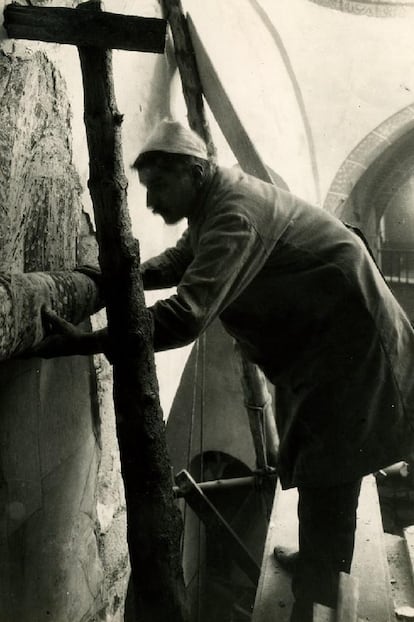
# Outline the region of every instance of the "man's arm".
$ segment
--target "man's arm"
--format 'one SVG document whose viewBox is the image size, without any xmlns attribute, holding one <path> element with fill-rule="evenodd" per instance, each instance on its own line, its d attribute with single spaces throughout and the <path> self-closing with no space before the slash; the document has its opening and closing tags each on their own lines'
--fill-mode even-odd
<svg viewBox="0 0 414 622">
<path fill-rule="evenodd" d="M 104 352 L 110 359 L 108 333 L 106 328 L 92 332 L 85 332 L 61 318 L 50 309 L 42 309 L 42 314 L 46 336 L 41 343 L 22 355 L 26 357 L 37 357 L 50 358 L 62 356 L 83 355 L 90 355 Z M 158 289 L 171 287 L 177 285 L 193 257 L 192 251 L 188 241 L 188 232 L 186 231 L 177 242 L 176 246 L 168 249 L 160 255 L 145 262 L 140 267 L 143 280 L 144 289 Z M 78 270 L 88 275 L 100 285 L 102 278 L 99 268 L 92 266 L 79 266 Z"/>
<path fill-rule="evenodd" d="M 263 266 L 270 252 L 248 219 L 230 205 L 218 215 L 210 218 L 208 225 L 200 238 L 195 257 L 183 275 L 177 289 L 177 294 L 167 299 L 156 302 L 151 308 L 154 324 L 154 347 L 156 351 L 183 346 L 194 340 L 243 290 Z"/>
<path fill-rule="evenodd" d="M 51 358 L 59 356 L 88 355 L 103 353 L 107 354 L 109 345 L 107 330 L 106 328 L 92 332 L 85 332 L 59 316 L 49 308 L 42 308 L 42 319 L 46 336 L 40 343 L 21 355 L 22 358 L 34 357 Z"/>
<path fill-rule="evenodd" d="M 189 243 L 189 234 L 187 229 L 175 246 L 166 250 L 161 254 L 142 263 L 141 270 L 144 288 L 146 290 L 162 289 L 176 286 L 180 281 L 187 268 L 193 259 L 193 255 L 191 247 Z"/>
<path fill-rule="evenodd" d="M 264 244 L 248 219 L 229 208 L 210 220 L 209 224 L 200 238 L 197 251 L 191 262 L 183 273 L 177 288 L 177 294 L 166 299 L 156 302 L 150 309 L 154 324 L 154 350 L 159 351 L 179 347 L 192 342 L 244 289 L 264 265 L 270 252 L 269 246 Z M 46 339 L 34 350 L 33 355 L 52 357 L 76 354 L 89 354 L 108 351 L 108 341 L 106 329 L 90 334 L 67 331 L 59 318 L 55 318 L 55 326 L 51 327 L 63 335 L 62 344 L 57 343 L 57 348 L 52 344 L 57 335 L 50 336 L 50 348 Z M 178 275 L 184 267 L 182 263 L 180 269 L 173 273 Z M 162 268 L 159 273 L 164 275 L 164 284 L 166 272 Z M 158 281 L 155 287 L 161 287 Z"/>
</svg>

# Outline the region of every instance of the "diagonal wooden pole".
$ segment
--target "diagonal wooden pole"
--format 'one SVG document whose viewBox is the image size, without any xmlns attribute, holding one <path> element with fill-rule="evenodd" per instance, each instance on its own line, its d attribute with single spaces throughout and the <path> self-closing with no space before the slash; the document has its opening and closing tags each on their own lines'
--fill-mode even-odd
<svg viewBox="0 0 414 622">
<path fill-rule="evenodd" d="M 273 181 L 252 142 L 245 131 L 218 78 L 215 70 L 206 52 L 203 48 L 190 18 L 184 14 L 181 0 L 161 0 L 164 15 L 168 22 L 173 36 L 175 56 L 182 84 L 188 119 L 190 127 L 204 139 L 211 157 L 216 158 L 216 150 L 207 118 L 204 95 L 212 108 L 223 134 L 228 141 L 243 170 L 268 182 Z M 235 355 L 241 359 L 242 386 L 251 425 L 259 469 L 263 468 L 269 459 L 269 465 L 275 465 L 278 448 L 278 441 L 270 396 L 267 391 L 265 379 L 258 367 L 245 360 L 237 348 Z M 260 411 L 263 417 L 261 422 L 257 416 Z M 260 431 L 261 440 L 256 433 L 255 430 Z M 255 420 L 252 414 L 255 409 Z"/>
<path fill-rule="evenodd" d="M 151 316 L 146 308 L 139 268 L 139 247 L 132 235 L 127 203 L 127 181 L 124 173 L 121 144 L 121 129 L 122 117 L 117 109 L 112 74 L 112 53 L 105 39 L 98 45 L 95 37 L 92 45 L 78 47 L 81 64 L 84 90 L 84 112 L 90 164 L 89 187 L 93 203 L 108 322 L 108 334 L 113 366 L 115 415 L 127 509 L 127 534 L 134 592 L 136 622 L 185 622 L 187 618 L 186 599 L 179 546 L 182 528 L 181 517 L 174 500 L 170 463 L 166 445 L 164 424 L 160 405 L 154 360 Z M 100 2 L 90 2 L 81 4 L 82 11 L 92 11 L 99 16 Z M 36 25 L 32 22 L 31 38 L 35 38 Z"/>
</svg>

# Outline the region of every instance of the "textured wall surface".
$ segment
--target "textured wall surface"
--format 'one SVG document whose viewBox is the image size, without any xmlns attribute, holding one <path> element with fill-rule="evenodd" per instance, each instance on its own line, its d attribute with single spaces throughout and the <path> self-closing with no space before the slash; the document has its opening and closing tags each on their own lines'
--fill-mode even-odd
<svg viewBox="0 0 414 622">
<path fill-rule="evenodd" d="M 0 471 L 1 475 L 0 538 L 0 618 L 9 622 L 51 620 L 60 622 L 90 619 L 98 610 L 112 605 L 102 588 L 104 572 L 101 558 L 96 507 L 97 475 L 101 452 L 99 412 L 97 408 L 95 373 L 90 361 L 84 357 L 49 361 L 7 361 L 1 364 L 0 385 Z M 77 261 L 77 241 L 81 212 L 80 181 L 72 160 L 70 118 L 70 108 L 64 80 L 43 51 L 26 51 L 21 46 L 16 53 L 0 52 L 0 95 L 2 103 L 0 114 L 0 148 L 1 168 L 0 191 L 2 214 L 0 264 L 1 272 L 38 271 L 73 268 Z"/>
<path fill-rule="evenodd" d="M 2 270 L 24 271 L 58 269 L 73 267 L 76 261 L 76 238 L 81 210 L 79 178 L 71 160 L 71 150 L 69 126 L 69 105 L 65 92 L 65 83 L 43 52 L 22 56 L 0 52 L 0 92 L 1 96 L 0 119 L 0 206 L 2 213 L 0 228 L 0 258 Z"/>
<path fill-rule="evenodd" d="M 111 369 L 105 357 L 50 360 L 7 361 L 0 364 L 0 619 L 5 622 L 91 622 L 95 620 L 121 621 L 129 568 L 125 529 L 125 508 L 114 422 Z M 77 263 L 96 262 L 97 252 L 89 217 L 81 214 L 83 205 L 90 211 L 87 188 L 88 160 L 83 123 L 83 99 L 80 69 L 76 50 L 69 47 L 7 40 L 4 31 L 0 52 L 0 210 L 0 272 L 41 271 L 73 268 Z M 152 122 L 168 111 L 168 82 L 164 85 L 168 74 L 162 57 L 114 53 L 115 75 L 118 92 L 125 93 L 119 108 L 132 110 L 126 130 L 131 138 L 127 166 Z M 114 10 L 159 15 L 158 2 L 118 2 Z M 105 323 L 105 313 L 93 317 L 94 326 Z M 55 5 L 75 6 L 77 2 L 59 2 Z M 33 4 L 54 4 L 48 1 Z"/>
</svg>

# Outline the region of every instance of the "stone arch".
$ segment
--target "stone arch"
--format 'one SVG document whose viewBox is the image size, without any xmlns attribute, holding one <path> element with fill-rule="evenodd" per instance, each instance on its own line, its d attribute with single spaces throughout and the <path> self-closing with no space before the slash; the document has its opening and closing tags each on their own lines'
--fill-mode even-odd
<svg viewBox="0 0 414 622">
<path fill-rule="evenodd" d="M 358 225 L 369 238 L 375 237 L 378 224 L 395 189 L 405 181 L 410 174 L 410 164 L 414 163 L 414 105 L 410 105 L 394 114 L 378 126 L 363 139 L 348 156 L 339 169 L 329 189 L 323 207 L 340 218 Z"/>
</svg>

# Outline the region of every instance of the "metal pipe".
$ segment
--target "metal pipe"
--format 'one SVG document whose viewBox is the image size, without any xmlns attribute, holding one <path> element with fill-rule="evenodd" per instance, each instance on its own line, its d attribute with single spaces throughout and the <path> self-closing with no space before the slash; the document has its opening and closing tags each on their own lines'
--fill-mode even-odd
<svg viewBox="0 0 414 622">
<path fill-rule="evenodd" d="M 252 487 L 260 488 L 262 478 L 274 478 L 278 476 L 274 470 L 269 472 L 265 472 L 255 475 L 235 478 L 211 480 L 197 483 L 201 490 L 206 493 L 220 491 L 225 491 L 243 487 L 254 488 Z M 179 486 L 174 486 L 173 491 L 176 498 L 181 498 L 185 497 L 185 492 L 181 490 Z"/>
</svg>

